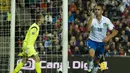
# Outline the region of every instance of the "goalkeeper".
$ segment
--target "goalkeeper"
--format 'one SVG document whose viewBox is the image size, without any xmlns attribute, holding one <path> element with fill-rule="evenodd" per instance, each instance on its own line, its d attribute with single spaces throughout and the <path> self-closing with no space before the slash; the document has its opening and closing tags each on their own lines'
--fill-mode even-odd
<svg viewBox="0 0 130 73">
<path fill-rule="evenodd" d="M 38 55 L 38 54 L 34 48 L 34 45 L 39 33 L 39 27 L 42 23 L 43 25 L 44 19 L 43 15 L 40 14 L 36 16 L 36 23 L 34 23 L 30 26 L 28 30 L 25 38 L 23 44 L 22 48 L 22 52 L 18 54 L 20 55 L 17 56 L 22 56 L 22 61 L 18 64 L 14 70 L 14 72 L 12 73 L 18 73 L 19 71 L 24 65 L 30 56 L 31 57 L 35 60 L 35 65 L 36 71 L 37 73 L 41 73 L 40 63 L 40 59 Z"/>
</svg>

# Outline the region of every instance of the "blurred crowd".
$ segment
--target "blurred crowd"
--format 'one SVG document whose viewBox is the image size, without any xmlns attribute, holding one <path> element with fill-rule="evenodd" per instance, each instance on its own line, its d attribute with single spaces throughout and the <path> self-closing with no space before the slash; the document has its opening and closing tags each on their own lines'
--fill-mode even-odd
<svg viewBox="0 0 130 73">
<path fill-rule="evenodd" d="M 118 56 L 116 55 L 125 56 L 130 55 L 130 0 L 69 0 L 68 16 L 68 54 L 71 55 L 83 55 L 88 53 L 88 48 L 87 50 L 86 42 L 88 38 L 89 33 L 86 28 L 87 22 L 89 18 L 90 12 L 91 11 L 93 10 L 96 3 L 100 2 L 104 3 L 105 7 L 104 6 L 104 11 L 103 15 L 109 18 L 115 26 L 115 30 L 116 28 L 118 31 L 118 35 L 105 44 L 105 56 Z M 45 16 L 45 25 L 41 26 L 41 30 L 35 46 L 39 52 L 39 53 L 50 54 L 61 54 L 62 50 L 62 36 L 63 38 L 62 34 L 62 0 L 38 0 L 33 0 L 38 2 L 26 2 L 30 0 L 25 0 L 25 4 L 24 2 L 25 5 L 20 5 L 24 3 L 22 3 L 18 2 L 21 0 L 16 0 L 18 1 L 17 6 L 20 8 L 28 8 L 31 14 L 31 19 L 33 23 L 36 15 L 34 14 L 41 13 Z M 22 41 L 24 38 L 24 34 L 26 33 L 21 30 L 26 30 L 24 25 L 22 28 L 22 26 L 17 28 L 18 31 L 16 33 L 16 47 L 17 45 L 16 51 L 19 52 L 19 50 L 22 46 Z M 107 35 L 108 35 L 112 32 L 108 32 Z"/>
<path fill-rule="evenodd" d="M 87 46 L 86 47 L 86 42 L 88 38 L 89 33 L 86 28 L 86 25 L 89 17 L 90 11 L 92 11 L 93 10 L 96 3 L 100 2 L 104 3 L 105 7 L 104 6 L 104 11 L 103 15 L 107 17 L 111 20 L 115 27 L 118 31 L 118 35 L 105 44 L 105 55 L 107 56 L 124 55 L 124 56 L 129 55 L 130 51 L 130 0 L 98 0 L 71 0 L 69 6 L 69 54 L 79 55 L 88 53 Z M 107 35 L 108 35 L 112 32 L 108 32 Z"/>
</svg>

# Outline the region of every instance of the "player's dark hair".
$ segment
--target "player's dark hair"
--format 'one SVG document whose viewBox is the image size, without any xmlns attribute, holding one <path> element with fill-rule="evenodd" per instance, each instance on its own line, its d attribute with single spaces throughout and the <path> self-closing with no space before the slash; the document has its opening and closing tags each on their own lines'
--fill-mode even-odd
<svg viewBox="0 0 130 73">
<path fill-rule="evenodd" d="M 41 14 L 37 14 L 36 17 L 36 22 L 38 22 L 43 15 Z"/>
<path fill-rule="evenodd" d="M 100 6 L 103 11 L 105 9 L 105 5 L 102 3 L 97 3 L 97 6 Z"/>
</svg>

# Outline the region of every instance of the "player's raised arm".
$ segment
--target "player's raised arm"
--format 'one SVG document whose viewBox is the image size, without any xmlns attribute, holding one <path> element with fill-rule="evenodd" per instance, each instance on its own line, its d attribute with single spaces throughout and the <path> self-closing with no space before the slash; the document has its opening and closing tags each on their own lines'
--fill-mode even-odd
<svg viewBox="0 0 130 73">
<path fill-rule="evenodd" d="M 91 14 L 87 24 L 87 30 L 90 31 L 91 29 L 93 17 L 94 17 L 94 13 L 92 11 Z"/>
</svg>

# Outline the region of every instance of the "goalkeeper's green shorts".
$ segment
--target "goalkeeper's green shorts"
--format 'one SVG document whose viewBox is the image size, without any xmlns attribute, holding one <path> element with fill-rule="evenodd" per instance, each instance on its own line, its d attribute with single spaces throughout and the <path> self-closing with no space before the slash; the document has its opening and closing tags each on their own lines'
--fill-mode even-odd
<svg viewBox="0 0 130 73">
<path fill-rule="evenodd" d="M 22 52 L 17 55 L 20 56 L 25 56 L 30 57 L 34 55 L 34 56 L 38 54 L 34 48 L 33 46 L 29 46 L 25 48 L 25 46 L 23 46 L 22 51 Z"/>
</svg>

